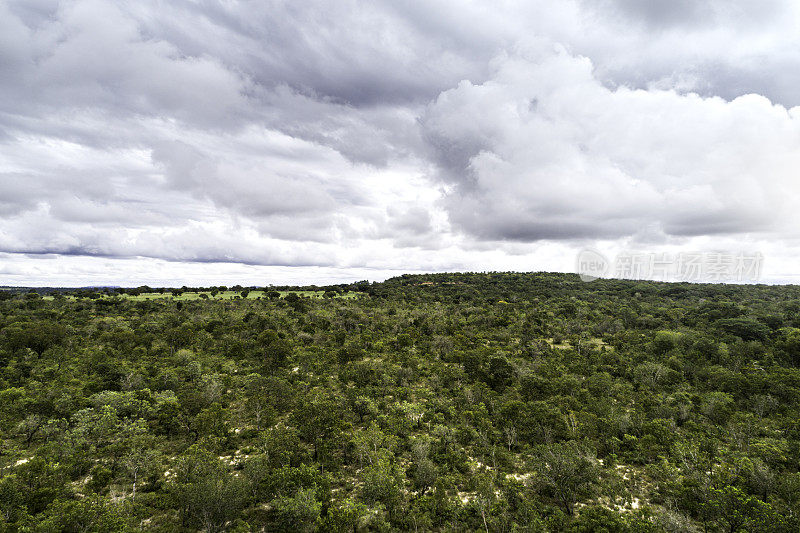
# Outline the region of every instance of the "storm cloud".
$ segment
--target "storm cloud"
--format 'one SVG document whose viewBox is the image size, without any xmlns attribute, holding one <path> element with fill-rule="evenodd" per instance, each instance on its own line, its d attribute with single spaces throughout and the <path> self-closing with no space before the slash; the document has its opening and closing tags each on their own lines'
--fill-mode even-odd
<svg viewBox="0 0 800 533">
<path fill-rule="evenodd" d="M 790 0 L 675 2 L 621 0 L 506 3 L 418 2 L 109 2 L 98 0 L 0 0 L 0 264 L 9 284 L 66 284 L 73 266 L 77 279 L 117 284 L 164 281 L 204 282 L 202 264 L 228 265 L 239 281 L 268 283 L 280 267 L 307 268 L 297 279 L 376 279 L 400 271 L 484 269 L 566 270 L 576 250 L 586 246 L 744 246 L 775 254 L 773 277 L 785 278 L 797 256 L 800 149 L 800 33 L 800 9 Z"/>
</svg>

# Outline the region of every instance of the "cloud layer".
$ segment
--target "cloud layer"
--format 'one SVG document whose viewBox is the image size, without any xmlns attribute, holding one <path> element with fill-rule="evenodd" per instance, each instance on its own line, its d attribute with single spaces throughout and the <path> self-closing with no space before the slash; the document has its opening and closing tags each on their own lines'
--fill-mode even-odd
<svg viewBox="0 0 800 533">
<path fill-rule="evenodd" d="M 121 284 L 160 281 L 205 280 L 197 264 L 223 263 L 213 274 L 268 281 L 283 267 L 304 267 L 303 279 L 379 278 L 397 271 L 468 269 L 569 270 L 576 250 L 586 246 L 633 247 L 744 247 L 775 252 L 773 276 L 787 278 L 798 255 L 796 203 L 800 200 L 800 99 L 795 88 L 800 81 L 800 10 L 789 0 L 646 3 L 622 0 L 486 4 L 442 2 L 195 3 L 197 2 L 0 1 L 0 264 L 9 282 L 29 284 L 65 283 L 72 266 L 78 278 Z M 164 260 L 173 268 L 152 268 Z"/>
</svg>

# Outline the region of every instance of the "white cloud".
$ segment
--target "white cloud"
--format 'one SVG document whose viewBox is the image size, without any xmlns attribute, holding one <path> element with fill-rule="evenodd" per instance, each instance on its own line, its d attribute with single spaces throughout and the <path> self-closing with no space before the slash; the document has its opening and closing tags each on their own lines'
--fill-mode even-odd
<svg viewBox="0 0 800 533">
<path fill-rule="evenodd" d="M 500 57 L 494 74 L 480 86 L 465 82 L 441 95 L 427 110 L 422 124 L 442 169 L 442 180 L 455 186 L 444 202 L 455 225 L 478 238 L 520 240 L 626 237 L 653 223 L 665 235 L 711 235 L 723 233 L 794 232 L 794 206 L 800 198 L 795 169 L 800 168 L 800 107 L 789 110 L 757 95 L 746 95 L 729 102 L 716 97 L 704 98 L 671 90 L 608 89 L 595 78 L 590 60 L 560 50 L 523 57 Z"/>
<path fill-rule="evenodd" d="M 485 4 L 439 1 L 424 4 L 345 2 L 214 4 L 143 2 L 114 4 L 97 0 L 0 2 L 0 254 L 0 269 L 10 282 L 45 284 L 55 281 L 100 279 L 112 284 L 165 283 L 229 276 L 241 280 L 287 274 L 290 264 L 331 279 L 380 278 L 397 271 L 471 269 L 570 270 L 576 248 L 595 242 L 611 247 L 740 244 L 775 253 L 776 275 L 785 276 L 796 254 L 798 186 L 794 171 L 800 161 L 797 97 L 800 39 L 796 31 L 800 10 L 791 1 L 675 2 L 658 6 L 625 0 Z"/>
</svg>

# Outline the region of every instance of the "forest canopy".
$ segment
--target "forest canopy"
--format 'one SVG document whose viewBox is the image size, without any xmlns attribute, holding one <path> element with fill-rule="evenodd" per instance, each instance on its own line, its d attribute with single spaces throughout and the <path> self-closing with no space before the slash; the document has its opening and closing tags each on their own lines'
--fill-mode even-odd
<svg viewBox="0 0 800 533">
<path fill-rule="evenodd" d="M 649 532 L 664 531 L 799 531 L 800 527 L 800 290 L 799 286 L 721 285 L 605 280 L 583 283 L 575 275 L 540 273 L 466 273 L 399 276 L 380 283 L 363 282 L 321 287 L 218 287 L 163 289 L 0 290 L 0 531 L 499 531 Z"/>
</svg>

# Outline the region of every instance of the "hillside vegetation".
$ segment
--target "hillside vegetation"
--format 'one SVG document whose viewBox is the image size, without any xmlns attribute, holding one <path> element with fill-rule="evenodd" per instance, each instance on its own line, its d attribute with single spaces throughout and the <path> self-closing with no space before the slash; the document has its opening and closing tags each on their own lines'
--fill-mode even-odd
<svg viewBox="0 0 800 533">
<path fill-rule="evenodd" d="M 694 285 L 605 280 L 583 283 L 574 275 L 535 273 L 405 275 L 380 283 L 251 291 L 185 288 L 175 295 L 150 289 L 59 292 L 0 291 L 0 532 L 33 531 L 473 531 L 676 532 L 799 531 L 800 522 L 800 288 L 793 286 Z"/>
</svg>

